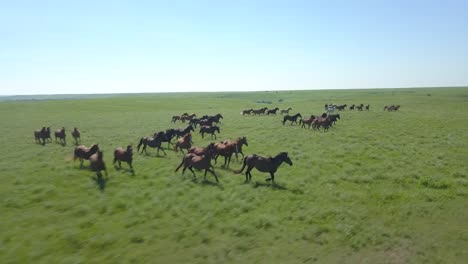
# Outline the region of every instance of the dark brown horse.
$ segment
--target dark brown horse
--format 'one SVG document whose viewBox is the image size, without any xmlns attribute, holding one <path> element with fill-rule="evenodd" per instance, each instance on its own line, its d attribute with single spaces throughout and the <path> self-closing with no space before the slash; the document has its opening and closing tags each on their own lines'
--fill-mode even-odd
<svg viewBox="0 0 468 264">
<path fill-rule="evenodd" d="M 364 104 L 363 106 L 363 104 L 361 104 L 355 107 L 358 109 L 356 110 L 363 111 Z"/>
<path fill-rule="evenodd" d="M 386 106 L 385 105 L 384 110 L 391 111 L 397 111 L 400 107 L 400 105 L 394 106 L 396 105 L 392 105 L 390 106 Z"/>
<path fill-rule="evenodd" d="M 265 179 L 267 181 L 271 180 L 274 185 L 274 175 L 280 165 L 284 162 L 292 166 L 293 164 L 289 157 L 287 152 L 282 152 L 274 157 L 267 157 L 267 158 L 259 156 L 255 154 L 249 155 L 245 157 L 244 162 L 242 168 L 235 173 L 241 173 L 247 165 L 246 176 L 246 182 L 250 181 L 252 177 L 251 172 L 254 167 L 261 172 L 266 172 L 270 173 L 270 178 Z"/>
<path fill-rule="evenodd" d="M 267 110 L 266 113 L 268 115 L 275 115 L 278 113 L 276 113 L 279 109 L 277 106 L 276 108 Z"/>
<path fill-rule="evenodd" d="M 215 140 L 217 138 L 215 132 L 217 131 L 219 135 L 220 131 L 220 128 L 217 126 L 201 126 L 199 132 L 204 139 L 204 133 L 211 134 L 211 137 L 215 136 Z"/>
<path fill-rule="evenodd" d="M 308 118 L 300 119 L 299 124 L 300 125 L 302 124 L 301 128 L 305 128 L 305 126 L 307 123 L 309 130 L 313 121 L 316 117 L 317 116 L 312 115 Z"/>
<path fill-rule="evenodd" d="M 208 171 L 213 174 L 217 182 L 219 182 L 217 176 L 214 171 L 214 167 L 211 165 L 211 161 L 212 157 L 209 151 L 204 155 L 200 156 L 193 153 L 189 153 L 184 156 L 180 165 L 175 169 L 176 173 L 180 168 L 180 167 L 184 166 L 183 170 L 183 174 L 188 167 L 191 172 L 192 172 L 194 177 L 196 177 L 195 173 L 192 168 L 194 168 L 198 170 L 205 170 L 204 177 L 205 178 Z"/>
<path fill-rule="evenodd" d="M 186 133 L 182 138 L 178 139 L 176 143 L 174 148 L 177 153 L 178 149 L 180 149 L 182 153 L 184 153 L 183 150 L 184 149 L 188 150 L 187 151 L 191 148 L 192 144 L 192 140 L 191 133 Z"/>
<path fill-rule="evenodd" d="M 117 161 L 120 169 L 121 167 L 121 162 L 127 162 L 132 172 L 133 172 L 132 162 L 133 158 L 133 150 L 131 145 L 128 145 L 126 149 L 124 149 L 121 147 L 116 148 L 114 152 L 114 158 L 113 163 L 114 165 Z"/>
<path fill-rule="evenodd" d="M 103 152 L 99 150 L 98 152 L 94 154 L 89 157 L 90 162 L 90 166 L 91 170 L 96 172 L 96 174 L 98 177 L 102 177 L 101 171 L 104 171 L 106 176 L 108 176 L 105 163 L 103 159 Z"/>
<path fill-rule="evenodd" d="M 50 128 L 43 127 L 43 128 L 39 130 L 35 130 L 34 132 L 35 142 L 40 144 L 42 139 L 42 145 L 45 145 L 47 136 L 47 130 L 48 128 L 50 132 Z"/>
<path fill-rule="evenodd" d="M 95 144 L 88 148 L 85 146 L 84 145 L 76 146 L 74 150 L 74 156 L 73 160 L 75 161 L 78 157 L 80 161 L 80 168 L 84 167 L 83 166 L 83 159 L 89 160 L 87 159 L 91 158 L 89 157 L 99 151 L 99 147 L 98 144 Z"/>
<path fill-rule="evenodd" d="M 81 141 L 80 134 L 80 130 L 79 132 L 78 128 L 74 127 L 73 131 L 71 133 L 73 138 L 74 138 L 76 146 L 77 144 L 78 146 L 78 141 Z"/>
<path fill-rule="evenodd" d="M 162 150 L 165 156 L 166 155 L 167 155 L 163 148 L 161 147 L 162 143 L 162 139 L 164 132 L 160 131 L 162 132 L 155 133 L 153 137 L 142 137 L 137 147 L 137 151 L 140 151 L 140 146 L 144 145 L 143 146 L 143 149 L 141 150 L 141 154 L 144 150 L 146 154 L 147 153 L 146 148 L 148 146 L 153 148 L 157 148 L 156 156 L 157 155 L 158 157 L 159 153 L 159 150 Z"/>
<path fill-rule="evenodd" d="M 54 134 L 55 136 L 55 142 L 57 142 L 57 138 L 61 140 L 60 141 L 64 146 L 66 143 L 66 139 L 65 128 L 63 127 L 60 129 L 56 130 Z"/>
<path fill-rule="evenodd" d="M 195 117 L 197 116 L 195 115 L 197 114 L 193 113 L 189 115 L 182 115 L 180 118 L 180 119 L 184 124 L 187 120 L 189 121 Z"/>
<path fill-rule="evenodd" d="M 244 115 L 250 115 L 252 113 L 253 109 L 251 108 L 252 109 L 244 110 L 239 114 Z"/>
<path fill-rule="evenodd" d="M 174 133 L 177 138 L 179 138 L 192 131 L 194 131 L 194 129 L 192 125 L 187 126 L 185 129 L 180 128 L 178 129 L 174 129 Z"/>
</svg>

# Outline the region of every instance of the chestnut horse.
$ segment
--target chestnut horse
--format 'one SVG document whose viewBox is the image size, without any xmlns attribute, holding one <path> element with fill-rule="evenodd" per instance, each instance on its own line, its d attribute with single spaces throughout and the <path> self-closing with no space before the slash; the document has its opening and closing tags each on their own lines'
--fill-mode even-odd
<svg viewBox="0 0 468 264">
<path fill-rule="evenodd" d="M 219 182 L 218 178 L 214 171 L 214 167 L 211 164 L 211 162 L 212 156 L 210 152 L 208 152 L 204 155 L 200 156 L 193 153 L 189 153 L 184 156 L 181 163 L 180 164 L 175 170 L 176 173 L 180 168 L 180 167 L 184 166 L 182 173 L 184 173 L 187 168 L 192 172 L 194 177 L 196 177 L 195 173 L 192 168 L 194 168 L 198 170 L 205 170 L 204 177 L 206 180 L 206 175 L 208 171 L 213 174 L 216 180 L 216 182 Z"/>
<path fill-rule="evenodd" d="M 316 117 L 317 116 L 312 115 L 308 118 L 300 119 L 299 124 L 300 125 L 302 124 L 301 128 L 305 128 L 305 126 L 307 123 L 309 130 L 313 121 Z"/>
<path fill-rule="evenodd" d="M 137 151 L 138 151 L 140 150 L 140 146 L 143 145 L 143 148 L 141 152 L 141 154 L 144 150 L 146 154 L 147 153 L 146 148 L 148 146 L 153 148 L 157 148 L 156 156 L 157 155 L 158 157 L 159 153 L 159 150 L 162 150 L 165 156 L 166 155 L 167 155 L 163 148 L 161 147 L 162 143 L 162 138 L 164 134 L 164 133 L 162 130 L 161 132 L 155 133 L 153 137 L 142 137 L 137 147 Z"/>
<path fill-rule="evenodd" d="M 236 160 L 239 161 L 238 156 L 239 153 L 242 154 L 242 158 L 241 161 L 244 157 L 244 153 L 242 151 L 242 146 L 244 145 L 248 146 L 248 143 L 246 138 L 245 136 L 243 137 L 239 137 L 238 139 L 234 141 L 227 140 L 220 142 L 225 145 L 226 145 L 232 149 L 231 154 L 228 158 L 229 163 L 227 164 L 229 165 L 231 158 L 232 154 L 234 153 L 236 156 Z M 225 166 L 226 164 L 226 155 L 223 155 L 223 153 L 218 153 L 215 157 L 215 162 L 216 162 L 219 155 L 224 156 L 225 158 Z"/>
<path fill-rule="evenodd" d="M 77 144 L 78 146 L 78 141 L 81 141 L 80 134 L 80 130 L 79 132 L 78 128 L 74 127 L 73 131 L 71 133 L 73 138 L 74 138 L 76 146 Z"/>
<path fill-rule="evenodd" d="M 95 144 L 88 148 L 85 146 L 84 145 L 76 146 L 74 150 L 74 156 L 73 160 L 75 161 L 78 157 L 80 160 L 80 168 L 84 167 L 83 166 L 83 159 L 89 160 L 87 159 L 91 158 L 89 157 L 99 151 L 99 147 L 98 144 Z"/>
<path fill-rule="evenodd" d="M 66 144 L 66 139 L 65 128 L 63 127 L 60 129 L 56 130 L 54 134 L 55 136 L 55 142 L 57 142 L 57 138 L 59 138 L 61 143 L 64 145 Z"/>
<path fill-rule="evenodd" d="M 114 152 L 114 156 L 113 165 L 114 163 L 114 166 L 117 161 L 120 169 L 121 167 L 121 161 L 127 162 L 132 172 L 133 172 L 132 162 L 133 158 L 133 150 L 131 145 L 128 145 L 126 149 L 124 149 L 121 147 L 116 148 Z"/>
<path fill-rule="evenodd" d="M 183 154 L 183 149 L 185 149 L 187 150 L 191 148 L 192 140 L 191 133 L 186 133 L 182 138 L 178 139 L 176 143 L 174 148 L 177 153 L 179 148 Z"/>
<path fill-rule="evenodd" d="M 255 154 L 249 155 L 245 157 L 244 162 L 242 168 L 235 173 L 241 173 L 247 165 L 248 167 L 245 174 L 246 176 L 246 182 L 250 181 L 252 177 L 251 172 L 254 167 L 261 172 L 266 172 L 270 173 L 270 178 L 267 178 L 266 181 L 270 181 L 271 180 L 274 185 L 274 175 L 280 165 L 284 162 L 292 166 L 293 164 L 289 157 L 287 152 L 282 152 L 274 157 L 267 157 L 267 158 L 259 156 Z"/>
</svg>

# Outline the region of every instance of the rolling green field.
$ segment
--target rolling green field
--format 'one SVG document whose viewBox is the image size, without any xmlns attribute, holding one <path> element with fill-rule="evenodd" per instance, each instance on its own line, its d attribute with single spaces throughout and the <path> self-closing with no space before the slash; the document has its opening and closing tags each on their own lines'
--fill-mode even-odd
<svg viewBox="0 0 468 264">
<path fill-rule="evenodd" d="M 132 95 L 102 98 L 0 102 L 0 125 L 2 153 L 0 163 L 0 263 L 387 263 L 467 263 L 468 250 L 468 88 L 401 89 L 257 92 L 253 93 L 212 93 Z M 276 174 L 276 187 L 265 181 L 268 175 L 254 170 L 251 183 L 244 183 L 245 175 L 232 172 L 241 168 L 241 162 L 233 159 L 230 168 L 221 168 L 222 159 L 214 166 L 221 183 L 218 185 L 209 173 L 205 182 L 200 171 L 195 181 L 189 171 L 174 173 L 183 155 L 167 149 L 167 156 L 155 157 L 155 149 L 149 149 L 150 155 L 134 154 L 135 176 L 130 174 L 125 163 L 120 171 L 112 166 L 113 149 L 132 143 L 135 151 L 140 138 L 161 130 L 187 126 L 181 123 L 171 124 L 171 116 L 194 112 L 198 115 L 222 113 L 223 117 L 217 141 L 194 133 L 193 140 L 196 146 L 205 146 L 209 143 L 246 135 L 249 145 L 243 153 L 274 156 L 281 151 L 288 151 L 294 166 L 283 164 Z M 317 131 L 281 124 L 282 116 L 243 116 L 239 114 L 242 109 L 269 107 L 292 108 L 291 114 L 300 113 L 305 116 L 322 114 L 324 103 L 349 104 L 371 104 L 370 111 L 340 111 L 342 118 L 329 132 Z M 100 144 L 109 173 L 104 192 L 100 190 L 90 169 L 79 169 L 79 162 L 72 160 L 73 146 L 70 131 L 75 126 L 81 130 L 83 145 Z M 52 142 L 44 146 L 34 143 L 33 130 L 49 125 L 53 131 L 63 126 L 67 129 L 68 144 L 64 146 Z M 383 105 L 401 104 L 399 112 L 383 112 Z M 272 101 L 268 105 L 257 101 Z"/>
</svg>

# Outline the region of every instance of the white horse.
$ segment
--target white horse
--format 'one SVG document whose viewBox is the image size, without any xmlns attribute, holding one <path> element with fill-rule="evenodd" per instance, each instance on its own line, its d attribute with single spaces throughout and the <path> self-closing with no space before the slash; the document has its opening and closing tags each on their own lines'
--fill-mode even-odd
<svg viewBox="0 0 468 264">
<path fill-rule="evenodd" d="M 334 105 L 330 105 L 326 108 L 328 109 L 326 110 L 328 114 L 332 114 L 334 112 L 335 108 L 335 106 Z"/>
</svg>

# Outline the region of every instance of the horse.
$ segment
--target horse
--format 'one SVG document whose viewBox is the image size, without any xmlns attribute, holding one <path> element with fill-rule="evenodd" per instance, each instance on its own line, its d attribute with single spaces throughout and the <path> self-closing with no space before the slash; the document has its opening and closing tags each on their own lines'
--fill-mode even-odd
<svg viewBox="0 0 468 264">
<path fill-rule="evenodd" d="M 220 119 L 223 119 L 223 116 L 219 113 L 214 116 L 209 116 L 207 119 L 213 123 L 217 123 L 216 124 L 220 123 Z"/>
<path fill-rule="evenodd" d="M 199 132 L 201 135 L 203 139 L 205 133 L 211 134 L 211 137 L 215 136 L 215 140 L 217 138 L 215 132 L 217 131 L 219 135 L 220 131 L 220 128 L 217 126 L 201 126 Z"/>
<path fill-rule="evenodd" d="M 213 121 L 207 118 L 203 118 L 205 119 L 201 119 L 199 122 L 200 126 L 211 126 L 213 125 Z"/>
<path fill-rule="evenodd" d="M 106 171 L 106 166 L 103 160 L 103 152 L 99 150 L 96 153 L 92 154 L 89 158 L 90 162 L 90 166 L 91 170 L 96 172 L 96 174 L 98 177 L 102 177 L 101 171 L 104 170 L 106 176 L 108 176 L 107 169 Z"/>
<path fill-rule="evenodd" d="M 397 111 L 400 107 L 400 105 L 394 106 L 396 105 L 392 105 L 390 106 L 386 106 L 385 105 L 384 110 L 391 111 Z"/>
<path fill-rule="evenodd" d="M 251 108 L 252 109 L 244 110 L 241 112 L 239 113 L 242 115 L 250 115 L 252 113 L 253 109 Z"/>
<path fill-rule="evenodd" d="M 354 104 L 350 106 L 349 109 L 350 110 L 354 110 L 355 109 L 355 105 Z"/>
<path fill-rule="evenodd" d="M 179 138 L 192 131 L 194 131 L 194 129 L 192 125 L 187 126 L 185 129 L 180 128 L 176 130 L 174 130 L 175 137 L 176 135 L 178 139 Z"/>
<path fill-rule="evenodd" d="M 199 123 L 201 119 L 199 118 L 192 118 L 189 122 L 189 124 L 193 126 L 195 129 Z"/>
<path fill-rule="evenodd" d="M 370 109 L 370 105 L 369 104 L 365 106 L 365 108 L 368 112 Z"/>
<path fill-rule="evenodd" d="M 182 115 L 180 119 L 184 124 L 186 120 L 190 120 L 189 121 L 195 117 L 197 116 L 195 115 L 197 114 L 193 113 L 189 115 Z"/>
<path fill-rule="evenodd" d="M 297 123 L 297 118 L 302 118 L 301 114 L 299 113 L 297 113 L 297 114 L 293 116 L 287 115 L 284 116 L 282 123 L 284 125 L 286 121 L 291 121 L 291 126 L 294 123 L 298 124 Z"/>
<path fill-rule="evenodd" d="M 293 164 L 289 157 L 287 152 L 281 152 L 274 157 L 269 157 L 265 158 L 255 154 L 248 155 L 244 160 L 242 168 L 235 173 L 241 173 L 247 165 L 247 169 L 245 173 L 246 177 L 246 181 L 244 182 L 248 182 L 251 180 L 252 176 L 251 172 L 254 167 L 261 172 L 266 172 L 270 173 L 270 178 L 267 178 L 266 181 L 270 181 L 271 180 L 274 185 L 274 175 L 280 165 L 284 162 L 292 166 Z"/>
<path fill-rule="evenodd" d="M 212 155 L 214 155 L 215 149 L 215 143 L 210 143 L 207 147 L 201 148 L 203 147 L 192 147 L 186 152 L 188 153 L 192 153 L 200 156 L 205 155 L 209 152 Z"/>
<path fill-rule="evenodd" d="M 330 127 L 333 123 L 334 125 L 338 119 L 341 119 L 340 114 L 333 114 L 328 116 L 330 120 L 331 124 L 330 122 Z"/>
<path fill-rule="evenodd" d="M 364 106 L 365 105 L 361 104 L 358 106 L 355 107 L 360 111 L 362 111 Z"/>
<path fill-rule="evenodd" d="M 167 155 L 163 148 L 161 146 L 162 142 L 162 138 L 164 134 L 164 132 L 160 131 L 162 132 L 155 133 L 153 137 L 142 137 L 137 147 L 137 151 L 139 152 L 141 144 L 142 146 L 143 144 L 143 148 L 141 152 L 141 154 L 144 150 L 147 155 L 146 147 L 148 146 L 153 148 L 157 148 L 156 156 L 157 155 L 158 157 L 159 153 L 159 150 L 162 150 L 165 156 L 166 155 Z"/>
<path fill-rule="evenodd" d="M 80 168 L 84 167 L 83 166 L 83 159 L 89 160 L 87 159 L 91 158 L 89 157 L 99 151 L 99 147 L 98 144 L 95 144 L 88 148 L 85 146 L 84 145 L 76 146 L 74 150 L 74 156 L 73 160 L 75 161 L 78 157 L 80 161 Z"/>
<path fill-rule="evenodd" d="M 243 137 L 239 137 L 236 141 L 225 140 L 220 143 L 227 144 L 233 144 L 234 146 L 236 158 L 237 162 L 238 160 L 238 154 L 242 154 L 242 158 L 241 161 L 244 157 L 244 154 L 242 150 L 242 146 L 244 145 L 248 146 L 247 138 L 244 135 Z M 216 155 L 215 160 L 216 162 L 217 157 Z"/>
<path fill-rule="evenodd" d="M 345 110 L 347 105 L 345 104 L 343 105 L 338 105 L 337 104 L 336 109 L 340 111 Z"/>
<path fill-rule="evenodd" d="M 42 145 L 45 145 L 46 141 L 47 128 L 45 127 L 43 127 L 43 128 L 39 130 L 35 130 L 34 132 L 35 142 L 37 143 L 41 143 L 41 138 L 42 140 Z"/>
<path fill-rule="evenodd" d="M 80 134 L 80 130 L 79 132 L 78 128 L 74 127 L 73 131 L 71 133 L 73 138 L 74 138 L 76 146 L 77 144 L 78 146 L 78 141 L 81 141 Z"/>
<path fill-rule="evenodd" d="M 176 116 L 172 116 L 172 118 L 171 122 L 175 123 L 177 120 L 181 120 L 181 116 L 177 115 Z"/>
<path fill-rule="evenodd" d="M 216 180 L 216 182 L 219 182 L 218 178 L 214 171 L 214 167 L 211 164 L 211 160 L 212 156 L 209 152 L 204 155 L 200 156 L 193 153 L 189 153 L 184 156 L 181 163 L 180 164 L 175 170 L 176 173 L 180 168 L 180 167 L 184 166 L 182 173 L 184 173 L 187 168 L 192 172 L 194 177 L 196 177 L 195 173 L 192 168 L 194 168 L 198 170 L 205 170 L 204 177 L 205 178 L 208 171 L 213 174 Z M 211 169 L 209 168 L 213 168 L 213 170 Z"/>
<path fill-rule="evenodd" d="M 280 113 L 283 115 L 284 114 L 289 114 L 289 111 L 293 109 L 290 107 L 286 108 L 288 109 L 280 109 Z"/>
<path fill-rule="evenodd" d="M 300 126 L 302 123 L 302 128 L 305 128 L 305 126 L 307 123 L 309 130 L 313 121 L 316 117 L 315 115 L 312 115 L 308 118 L 300 119 L 299 124 Z"/>
<path fill-rule="evenodd" d="M 64 146 L 66 143 L 66 139 L 65 128 L 63 127 L 60 129 L 56 130 L 54 134 L 55 136 L 55 142 L 57 142 L 57 139 L 58 137 Z"/>
<path fill-rule="evenodd" d="M 161 135 L 160 133 L 159 137 L 162 143 L 164 142 L 168 142 L 168 150 L 171 144 L 172 145 L 173 145 L 172 141 L 171 143 L 172 137 L 173 139 L 176 134 L 176 130 L 174 129 L 167 129 L 165 132 L 161 131 L 160 130 Z"/>
<path fill-rule="evenodd" d="M 120 170 L 121 166 L 121 161 L 127 162 L 132 172 L 133 172 L 132 162 L 133 158 L 133 149 L 131 145 L 128 145 L 126 149 L 124 149 L 121 147 L 116 148 L 114 151 L 114 157 L 113 164 L 115 165 L 116 162 L 118 162 L 119 168 Z"/>
<path fill-rule="evenodd" d="M 182 138 L 178 139 L 176 143 L 174 148 L 177 153 L 179 148 L 183 154 L 183 149 L 187 149 L 187 151 L 191 148 L 192 140 L 191 133 L 186 133 Z"/>
<path fill-rule="evenodd" d="M 331 125 L 331 121 L 329 117 L 323 117 L 323 115 L 320 117 L 318 117 L 314 119 L 312 123 L 312 127 L 315 129 L 320 129 L 321 125 L 324 129 L 324 131 L 328 131 L 328 130 Z"/>
<path fill-rule="evenodd" d="M 264 113 L 269 109 L 266 107 L 256 110 L 252 110 L 252 111 L 251 113 L 255 115 L 265 114 Z"/>
<path fill-rule="evenodd" d="M 332 114 L 334 112 L 335 108 L 335 106 L 333 105 L 328 105 L 328 108 L 327 106 L 326 110 L 328 114 Z"/>
<path fill-rule="evenodd" d="M 277 107 L 273 109 L 271 109 L 266 111 L 267 116 L 268 115 L 273 114 L 271 115 L 276 115 L 277 113 L 276 112 L 280 109 Z"/>
</svg>

